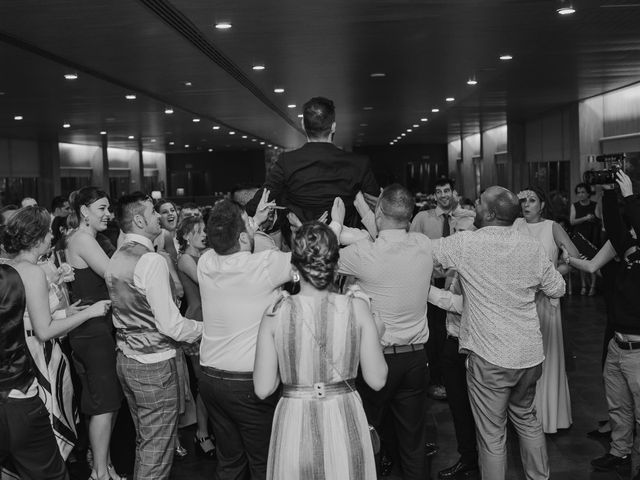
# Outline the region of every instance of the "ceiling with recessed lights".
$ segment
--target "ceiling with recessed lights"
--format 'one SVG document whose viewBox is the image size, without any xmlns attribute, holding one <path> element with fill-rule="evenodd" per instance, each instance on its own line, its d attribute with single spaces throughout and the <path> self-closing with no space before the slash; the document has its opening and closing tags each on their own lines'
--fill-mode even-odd
<svg viewBox="0 0 640 480">
<path fill-rule="evenodd" d="M 2 0 L 0 7 L 0 137 L 49 138 L 72 143 L 99 144 L 105 135 L 110 145 L 173 152 L 266 147 L 295 148 L 304 142 L 299 115 L 305 100 L 318 94 L 335 100 L 337 110 L 336 143 L 345 147 L 394 143 L 439 143 L 509 122 L 521 122 L 568 103 L 640 81 L 640 10 L 637 0 L 423 0 L 327 0 L 320 2 L 253 0 L 131 0 L 126 2 L 63 0 Z M 574 14 L 558 16 L 557 7 L 574 6 Z"/>
</svg>

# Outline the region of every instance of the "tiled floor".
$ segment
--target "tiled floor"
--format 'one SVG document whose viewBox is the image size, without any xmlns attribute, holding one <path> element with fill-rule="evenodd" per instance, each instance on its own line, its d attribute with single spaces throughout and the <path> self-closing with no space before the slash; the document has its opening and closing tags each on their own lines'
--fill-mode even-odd
<svg viewBox="0 0 640 480">
<path fill-rule="evenodd" d="M 585 433 L 597 427 L 597 420 L 606 419 L 606 409 L 600 372 L 601 343 L 604 326 L 604 306 L 601 296 L 593 297 L 574 296 L 566 298 L 564 322 L 567 364 L 572 401 L 574 424 L 569 430 L 547 437 L 548 451 L 551 465 L 552 479 L 569 480 L 615 480 L 629 477 L 611 473 L 594 473 L 589 464 L 590 459 L 606 453 L 607 443 L 588 438 Z M 457 454 L 452 422 L 446 402 L 430 402 L 426 406 L 428 412 L 430 439 L 438 443 L 440 450 L 433 460 L 431 475 L 435 479 L 439 470 L 456 462 Z M 183 442 L 190 450 L 189 456 L 173 466 L 172 478 L 176 480 L 212 479 L 215 462 L 207 459 L 200 459 L 193 454 L 192 430 L 187 429 L 182 432 Z M 512 431 L 509 437 L 509 480 L 525 479 L 520 465 L 517 441 Z M 400 476 L 393 474 L 386 479 L 399 480 Z"/>
</svg>

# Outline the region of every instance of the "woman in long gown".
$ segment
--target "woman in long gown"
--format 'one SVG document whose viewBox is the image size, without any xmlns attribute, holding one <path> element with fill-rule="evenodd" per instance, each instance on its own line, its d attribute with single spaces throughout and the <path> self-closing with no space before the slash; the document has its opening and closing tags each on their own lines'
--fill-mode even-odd
<svg viewBox="0 0 640 480">
<path fill-rule="evenodd" d="M 386 381 L 387 369 L 379 341 L 378 332 L 366 301 L 353 295 L 339 295 L 330 291 L 338 259 L 338 242 L 332 231 L 321 222 L 308 222 L 295 233 L 292 250 L 293 273 L 300 280 L 300 293 L 293 296 L 284 295 L 265 313 L 259 332 L 254 371 L 255 391 L 259 398 L 266 398 L 277 389 L 282 379 L 283 393 L 275 412 L 268 459 L 267 479 L 307 480 L 334 479 L 368 480 L 376 478 L 374 456 L 367 420 L 354 381 L 360 364 L 364 380 L 375 390 L 381 389 Z"/>
<path fill-rule="evenodd" d="M 43 208 L 35 206 L 19 209 L 8 222 L 3 232 L 2 241 L 5 251 L 11 258 L 2 261 L 12 265 L 18 272 L 24 284 L 26 297 L 26 308 L 24 316 L 25 339 L 34 363 L 39 394 L 48 411 L 60 452 L 64 460 L 68 456 L 76 440 L 75 419 L 72 406 L 73 390 L 69 373 L 69 363 L 60 346 L 59 338 L 92 318 L 102 316 L 107 312 L 110 306 L 110 300 L 99 301 L 88 307 L 68 307 L 60 316 L 58 306 L 60 299 L 44 271 L 37 263 L 38 259 L 49 250 L 52 236 L 50 229 L 50 214 Z"/>
<path fill-rule="evenodd" d="M 121 406 L 123 397 L 121 386 L 116 374 L 116 352 L 111 315 L 92 319 L 69 333 L 70 344 L 73 352 L 73 360 L 82 384 L 80 407 L 82 413 L 88 417 L 88 431 L 93 457 L 93 471 L 90 478 L 96 480 L 119 478 L 112 467 L 109 446 L 116 415 Z M 110 216 L 108 195 L 95 187 L 84 187 L 77 192 L 73 202 L 73 209 L 79 220 L 79 227 L 68 237 L 66 253 L 68 262 L 75 269 L 75 279 L 72 283 L 72 298 L 84 304 L 90 304 L 98 300 L 109 300 L 109 294 L 104 279 L 104 275 L 110 259 L 96 240 L 97 234 L 106 230 Z"/>
<path fill-rule="evenodd" d="M 560 300 L 549 298 L 539 291 L 535 299 L 543 341 L 544 354 L 543 371 L 537 385 L 534 403 L 537 415 L 541 419 L 544 433 L 556 433 L 558 429 L 568 428 L 572 425 L 571 404 L 565 365 Z M 521 202 L 523 218 L 516 219 L 513 226 L 523 233 L 537 238 L 543 246 L 550 261 L 557 265 L 560 247 L 564 247 L 573 255 L 578 255 L 578 251 L 562 227 L 552 220 L 545 219 L 547 202 L 543 191 L 537 187 L 530 187 L 518 194 Z"/>
</svg>

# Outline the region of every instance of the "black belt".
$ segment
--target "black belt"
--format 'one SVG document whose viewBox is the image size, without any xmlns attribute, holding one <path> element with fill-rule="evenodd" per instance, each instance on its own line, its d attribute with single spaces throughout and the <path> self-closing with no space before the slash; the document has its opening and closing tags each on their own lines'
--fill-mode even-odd
<svg viewBox="0 0 640 480">
<path fill-rule="evenodd" d="M 626 350 L 631 350 L 640 349 L 640 341 L 625 341 L 621 340 L 614 336 L 614 339 L 616 343 L 621 349 Z"/>
<path fill-rule="evenodd" d="M 230 371 L 222 370 L 211 367 L 201 365 L 201 372 L 206 375 L 210 377 L 224 380 L 253 381 L 253 372 L 248 372 Z"/>
<path fill-rule="evenodd" d="M 385 355 L 390 354 L 399 354 L 413 352 L 417 351 L 424 350 L 424 344 L 411 344 L 409 345 L 397 345 L 384 347 L 383 352 Z"/>
</svg>

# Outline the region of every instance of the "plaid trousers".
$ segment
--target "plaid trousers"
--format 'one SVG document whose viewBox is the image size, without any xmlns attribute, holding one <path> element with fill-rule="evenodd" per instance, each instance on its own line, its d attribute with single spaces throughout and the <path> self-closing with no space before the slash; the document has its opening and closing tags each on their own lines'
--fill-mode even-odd
<svg viewBox="0 0 640 480">
<path fill-rule="evenodd" d="M 118 351 L 117 360 L 117 373 L 127 400 L 136 431 L 136 451 L 134 473 L 134 480 L 157 480 L 168 479 L 173 462 L 178 418 L 178 389 L 175 359 L 149 364 L 145 364 L 129 358 Z"/>
</svg>

